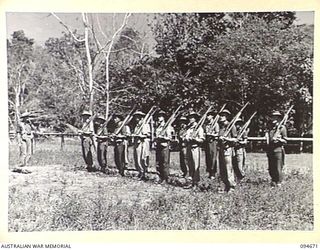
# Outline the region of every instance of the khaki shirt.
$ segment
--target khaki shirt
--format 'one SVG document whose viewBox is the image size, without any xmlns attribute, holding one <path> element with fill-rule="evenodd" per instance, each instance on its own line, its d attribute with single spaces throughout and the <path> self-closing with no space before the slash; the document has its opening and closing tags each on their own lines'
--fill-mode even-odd
<svg viewBox="0 0 320 250">
<path fill-rule="evenodd" d="M 130 129 L 128 125 L 124 125 L 126 126 L 123 126 L 121 130 L 119 132 L 115 137 L 115 141 L 117 144 L 128 140 L 128 138 L 130 135 Z M 117 130 L 121 127 L 122 123 L 121 121 L 116 128 L 115 131 L 119 131 Z"/>
<path fill-rule="evenodd" d="M 178 133 L 178 137 L 179 141 L 181 147 L 185 147 L 187 144 L 186 138 L 187 132 L 187 126 L 185 127 L 181 127 Z"/>
<path fill-rule="evenodd" d="M 238 138 L 238 136 L 242 128 L 243 127 L 239 127 L 239 129 L 236 129 L 237 134 L 237 138 L 239 142 L 245 142 L 248 138 L 249 129 L 247 128 L 244 132 L 240 138 Z M 246 142 L 245 144 L 242 144 L 236 143 L 236 147 L 237 149 L 240 148 L 244 148 L 246 146 Z"/>
<path fill-rule="evenodd" d="M 214 124 L 210 123 L 205 126 L 205 131 L 206 139 L 208 142 L 212 142 L 213 141 L 217 139 L 215 137 L 219 135 L 219 127 L 218 123 Z"/>
<path fill-rule="evenodd" d="M 134 134 L 138 136 L 145 136 L 147 137 L 146 140 L 149 140 L 149 138 L 151 134 L 151 129 L 149 124 L 144 124 L 144 125 L 139 134 L 137 134 L 138 131 L 141 125 L 141 122 L 139 122 L 135 127 L 133 135 Z M 139 138 L 137 137 L 136 136 L 135 141 L 139 143 L 139 142 L 143 141 Z"/>
<path fill-rule="evenodd" d="M 85 122 L 82 127 L 81 131 L 83 136 L 89 136 L 93 134 L 94 132 L 93 122 L 90 122 L 89 126 L 87 123 L 88 122 Z"/>
<path fill-rule="evenodd" d="M 276 132 L 276 126 L 272 127 L 267 133 L 267 138 L 269 143 L 267 149 L 268 147 L 268 151 L 277 152 L 282 152 L 283 147 L 284 143 L 280 142 L 273 142 L 273 138 Z M 281 126 L 280 129 L 279 137 L 286 140 L 287 136 L 287 130 L 285 126 Z"/>
<path fill-rule="evenodd" d="M 156 129 L 155 131 L 157 141 L 157 145 L 159 145 L 163 147 L 167 147 L 169 144 L 170 140 L 172 140 L 172 136 L 174 132 L 174 130 L 172 126 L 168 126 L 163 133 L 162 132 L 163 131 L 165 123 L 164 122 L 160 124 L 159 124 Z M 161 132 L 162 133 L 162 135 L 161 136 L 162 138 L 157 139 L 160 135 Z"/>
<path fill-rule="evenodd" d="M 104 128 L 100 127 L 97 132 L 96 138 L 98 142 L 106 141 L 109 139 L 106 137 L 108 134 L 107 128 L 105 126 Z"/>
<path fill-rule="evenodd" d="M 20 122 L 19 124 L 17 133 L 20 133 L 21 134 L 21 138 L 25 140 L 26 139 L 31 139 L 33 138 L 33 134 L 31 125 L 27 123 L 23 122 Z"/>
<path fill-rule="evenodd" d="M 199 129 L 197 134 L 195 134 L 195 130 L 197 125 L 196 121 L 195 123 L 191 124 L 188 125 L 186 133 L 186 138 L 188 141 L 188 145 L 192 147 L 196 147 L 200 145 L 200 142 L 194 141 L 197 139 L 203 141 L 204 141 L 205 137 L 203 128 L 201 126 Z"/>
<path fill-rule="evenodd" d="M 219 129 L 219 136 L 224 136 L 224 135 L 229 124 L 229 122 L 225 123 L 227 124 L 220 124 Z M 235 126 L 233 126 L 230 131 L 225 137 L 230 138 L 236 138 L 237 136 L 237 131 Z M 234 143 L 224 141 L 226 142 L 222 143 L 219 143 L 219 146 L 223 148 L 226 148 L 233 147 L 233 145 Z"/>
</svg>

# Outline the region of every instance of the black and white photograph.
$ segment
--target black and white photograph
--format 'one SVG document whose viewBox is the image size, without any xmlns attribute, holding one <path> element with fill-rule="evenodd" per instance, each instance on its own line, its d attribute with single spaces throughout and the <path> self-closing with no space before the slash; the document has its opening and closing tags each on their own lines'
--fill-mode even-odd
<svg viewBox="0 0 320 250">
<path fill-rule="evenodd" d="M 250 12 L 161 12 L 147 13 L 125 12 L 6 12 L 7 100 L 8 146 L 9 156 L 8 177 L 8 232 L 175 230 L 204 230 L 295 231 L 312 232 L 315 228 L 313 151 L 314 59 L 314 11 L 279 11 Z"/>
</svg>

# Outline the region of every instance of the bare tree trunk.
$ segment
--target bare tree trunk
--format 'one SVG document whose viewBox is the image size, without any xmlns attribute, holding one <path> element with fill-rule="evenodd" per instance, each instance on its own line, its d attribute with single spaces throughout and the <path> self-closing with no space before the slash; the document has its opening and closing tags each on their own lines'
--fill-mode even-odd
<svg viewBox="0 0 320 250">
<path fill-rule="evenodd" d="M 106 95 L 106 118 L 104 119 L 108 120 L 109 110 L 110 92 L 110 86 L 109 67 L 109 63 L 112 47 L 118 34 L 122 31 L 125 26 L 127 22 L 127 20 L 130 16 L 132 14 L 125 14 L 122 25 L 120 27 L 113 35 L 107 51 L 105 54 L 106 68 L 105 67 L 106 72 L 105 77 L 106 75 L 106 83 L 105 87 Z"/>
<path fill-rule="evenodd" d="M 85 13 L 82 13 L 83 21 L 85 28 L 85 43 L 87 60 L 89 79 L 89 111 L 92 112 L 93 112 L 93 103 L 94 97 L 93 80 L 93 76 L 92 71 L 93 67 L 92 66 L 92 62 L 90 53 L 89 42 L 89 32 L 88 21 L 87 17 Z"/>
<path fill-rule="evenodd" d="M 106 112 L 105 119 L 108 120 L 109 113 L 109 109 L 110 93 L 110 86 L 109 69 L 109 61 L 110 53 L 108 50 L 108 52 L 105 59 L 106 59 L 106 64 L 105 68 L 106 72 L 105 77 L 106 83 L 105 87 L 106 99 Z M 111 50 L 112 43 L 111 41 L 110 50 Z"/>
</svg>

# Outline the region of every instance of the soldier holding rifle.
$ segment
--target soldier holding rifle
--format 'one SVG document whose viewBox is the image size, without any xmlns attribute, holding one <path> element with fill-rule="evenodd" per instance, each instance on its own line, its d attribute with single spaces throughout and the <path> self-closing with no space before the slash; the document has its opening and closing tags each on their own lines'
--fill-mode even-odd
<svg viewBox="0 0 320 250">
<path fill-rule="evenodd" d="M 124 173 L 126 161 L 126 144 L 130 135 L 130 129 L 128 125 L 126 124 L 128 120 L 127 117 L 124 121 L 122 114 L 114 114 L 113 117 L 116 127 L 115 131 L 113 135 L 114 145 L 114 153 L 115 163 L 120 175 L 124 177 Z"/>
<path fill-rule="evenodd" d="M 101 171 L 105 173 L 106 172 L 107 164 L 107 154 L 108 144 L 107 123 L 104 117 L 102 116 L 98 116 L 95 120 L 95 122 L 97 125 L 96 139 L 97 143 L 97 159 L 99 164 L 101 168 Z"/>
<path fill-rule="evenodd" d="M 249 124 L 250 126 L 251 121 L 256 114 L 258 112 L 254 112 L 245 124 L 244 124 L 242 119 L 240 118 L 236 119 L 235 124 L 237 132 L 237 141 L 235 145 L 235 153 L 233 161 L 233 164 L 236 177 L 236 181 L 239 182 L 245 177 L 244 166 L 245 168 L 246 156 L 246 150 L 245 148 L 248 142 Z"/>
<path fill-rule="evenodd" d="M 281 113 L 278 111 L 274 111 L 271 115 L 271 123 L 266 135 L 267 137 L 267 147 L 268 167 L 269 173 L 271 177 L 271 187 L 280 186 L 283 179 L 283 175 L 282 171 L 283 171 L 284 160 L 285 154 L 283 145 L 287 143 L 287 130 L 285 125 L 292 107 L 291 106 L 287 113 L 281 121 Z"/>
<path fill-rule="evenodd" d="M 232 158 L 234 151 L 233 145 L 236 141 L 236 129 L 233 123 L 229 122 L 227 118 L 231 115 L 230 110 L 225 109 L 219 113 L 219 140 L 218 144 L 219 160 L 219 164 L 220 176 L 222 181 L 224 185 L 224 190 L 220 189 L 219 192 L 230 192 L 234 191 L 236 183 L 235 182 L 234 173 L 232 163 Z"/>
<path fill-rule="evenodd" d="M 200 127 L 200 120 L 198 124 L 196 119 L 199 119 L 199 115 L 195 112 L 191 112 L 188 116 L 189 122 L 186 133 L 187 149 L 187 153 L 188 165 L 192 179 L 192 184 L 189 185 L 184 188 L 188 189 L 186 188 L 192 188 L 196 189 L 200 180 L 200 162 L 201 150 L 200 146 L 203 142 L 205 138 L 204 135 L 204 131 L 202 127 L 201 125 Z"/>
<path fill-rule="evenodd" d="M 23 167 L 26 166 L 31 157 L 32 153 L 32 141 L 34 136 L 33 133 L 32 129 L 33 129 L 32 125 L 29 119 L 30 113 L 26 112 L 21 115 L 19 120 L 18 121 L 17 134 L 17 138 L 18 140 L 20 157 L 19 162 L 19 167 Z"/>
<path fill-rule="evenodd" d="M 236 181 L 237 182 L 239 183 L 245 176 L 244 168 L 245 164 L 246 156 L 246 152 L 245 148 L 248 142 L 247 137 L 248 139 L 248 131 L 249 130 L 245 129 L 242 134 L 241 128 L 242 129 L 244 125 L 242 118 L 238 118 L 235 122 L 236 131 L 237 135 L 237 141 L 235 144 L 234 151 L 233 164 Z"/>
<path fill-rule="evenodd" d="M 159 184 L 161 184 L 168 183 L 170 158 L 170 141 L 172 140 L 172 136 L 174 132 L 173 128 L 171 125 L 175 118 L 176 117 L 170 117 L 166 123 L 165 119 L 166 113 L 163 111 L 159 111 L 156 116 L 157 118 L 157 126 L 155 132 L 156 136 L 155 141 L 156 139 L 156 161 L 157 169 L 159 173 Z"/>
<path fill-rule="evenodd" d="M 205 127 L 205 137 L 206 135 L 205 146 L 206 164 L 207 168 L 206 171 L 208 172 L 209 176 L 210 179 L 214 179 L 217 172 L 217 166 L 218 162 L 217 157 L 217 141 L 219 133 L 219 127 L 218 123 L 219 115 L 218 113 L 214 118 L 214 111 L 209 111 L 207 117 L 208 122 Z M 223 106 L 220 111 L 222 111 L 226 105 L 223 105 Z"/>
<path fill-rule="evenodd" d="M 136 111 L 134 114 L 135 122 L 136 120 L 136 125 L 133 131 L 132 135 L 134 139 L 134 156 L 135 166 L 139 173 L 138 177 L 140 181 L 141 180 L 147 180 L 145 175 L 147 171 L 149 163 L 150 147 L 150 139 L 151 131 L 149 121 L 150 123 L 150 118 L 155 109 L 153 106 L 146 116 L 146 114 L 140 111 Z"/>
<path fill-rule="evenodd" d="M 183 116 L 181 116 L 178 121 L 178 133 L 179 149 L 180 167 L 184 178 L 192 179 L 188 165 L 187 158 L 187 142 L 186 138 L 187 132 L 187 118 Z"/>
<path fill-rule="evenodd" d="M 93 113 L 86 111 L 84 111 L 81 116 L 82 117 L 83 125 L 81 130 L 79 131 L 81 140 L 82 152 L 84 160 L 87 166 L 87 171 L 92 171 L 93 169 L 93 159 L 92 150 L 95 147 L 93 139 L 94 130 L 93 126 L 93 122 L 92 122 L 95 117 L 96 116 L 91 114 Z"/>
</svg>

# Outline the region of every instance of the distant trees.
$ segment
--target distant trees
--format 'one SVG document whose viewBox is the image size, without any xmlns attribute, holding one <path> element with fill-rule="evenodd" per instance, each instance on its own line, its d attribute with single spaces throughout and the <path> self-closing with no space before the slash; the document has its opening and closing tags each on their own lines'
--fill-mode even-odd
<svg viewBox="0 0 320 250">
<path fill-rule="evenodd" d="M 37 107 L 55 116 L 61 121 L 76 124 L 81 110 L 92 105 L 93 110 L 100 113 L 111 110 L 119 110 L 125 113 L 135 102 L 143 109 L 148 109 L 153 103 L 170 112 L 182 103 L 186 110 L 190 108 L 200 111 L 211 103 L 217 108 L 226 102 L 230 110 L 234 112 L 248 100 L 251 104 L 244 114 L 248 116 L 256 109 L 260 115 L 253 125 L 253 133 L 257 133 L 266 121 L 265 117 L 274 109 L 284 109 L 294 103 L 295 111 L 291 126 L 295 133 L 302 134 L 307 130 L 312 119 L 313 57 L 313 26 L 297 26 L 293 23 L 295 16 L 294 12 L 255 13 L 182 13 L 156 14 L 152 24 L 153 37 L 147 37 L 142 30 L 138 30 L 134 25 L 127 25 L 129 15 L 124 15 L 115 27 L 103 29 L 107 22 L 103 16 L 86 14 L 83 20 L 88 32 L 88 38 L 84 34 L 68 30 L 62 37 L 48 39 L 43 48 L 34 47 L 32 39 L 26 38 L 22 31 L 16 32 L 8 42 L 9 106 L 12 115 L 22 107 Z M 93 74 L 89 74 L 91 64 Z M 94 90 L 94 99 L 90 96 Z"/>
<path fill-rule="evenodd" d="M 294 13 L 290 12 L 281 13 L 262 13 L 204 14 L 191 13 L 187 14 L 163 14 L 158 16 L 154 29 L 158 58 L 150 58 L 144 66 L 138 65 L 131 71 L 135 75 L 130 77 L 138 86 L 147 88 L 144 92 L 144 97 L 157 104 L 172 108 L 178 104 L 184 103 L 186 108 L 191 107 L 198 110 L 212 102 L 218 106 L 228 102 L 228 108 L 235 112 L 248 100 L 251 105 L 244 115 L 249 115 L 256 109 L 259 113 L 261 122 L 255 125 L 254 133 L 258 132 L 270 112 L 274 109 L 285 109 L 291 104 L 295 104 L 295 112 L 301 117 L 295 120 L 294 127 L 297 133 L 302 134 L 301 124 L 307 123 L 312 106 L 313 44 L 313 32 L 305 26 L 299 26 L 293 25 Z"/>
<path fill-rule="evenodd" d="M 17 31 L 12 34 L 12 38 L 9 40 L 7 40 L 7 47 L 8 55 L 7 59 L 8 65 L 8 95 L 9 119 L 11 126 L 15 126 L 15 121 L 19 118 L 21 113 L 27 109 L 33 107 L 33 102 L 32 98 L 27 98 L 31 96 L 31 92 L 35 90 L 34 89 L 30 82 L 33 75 L 35 69 L 33 60 L 34 56 L 34 40 L 26 37 L 23 31 Z"/>
</svg>

